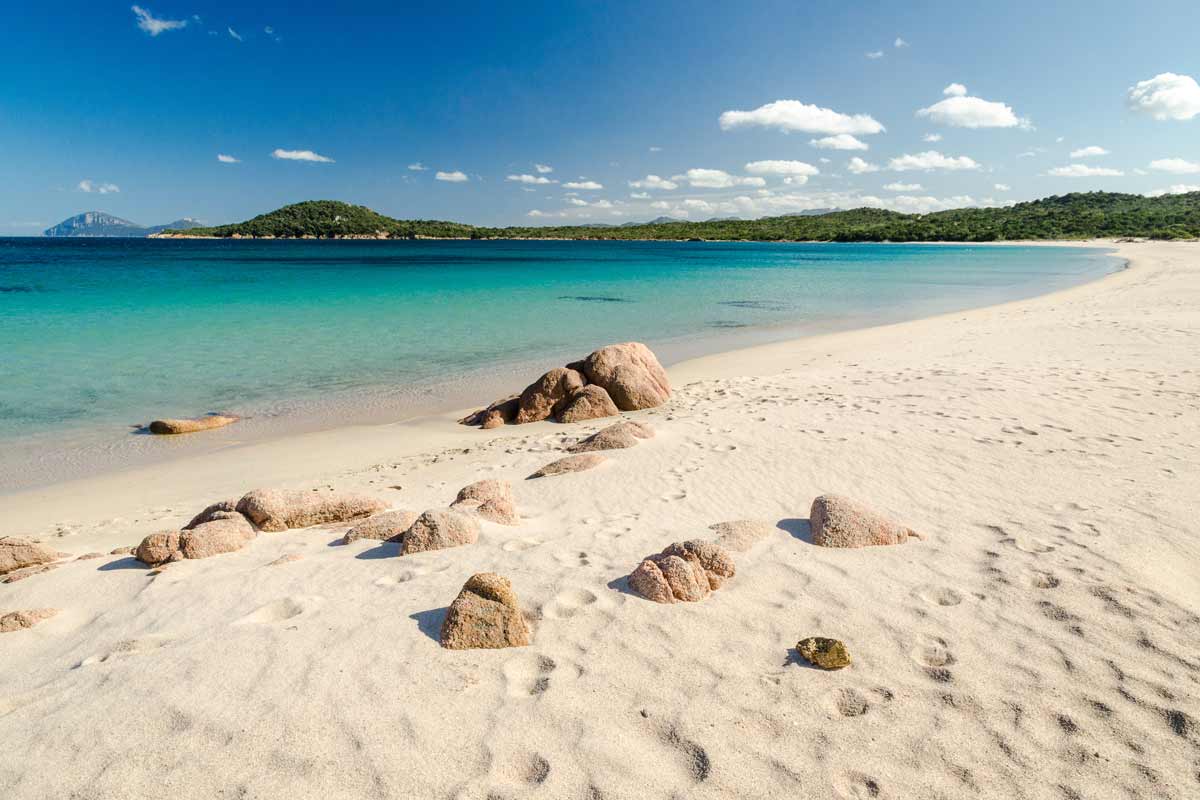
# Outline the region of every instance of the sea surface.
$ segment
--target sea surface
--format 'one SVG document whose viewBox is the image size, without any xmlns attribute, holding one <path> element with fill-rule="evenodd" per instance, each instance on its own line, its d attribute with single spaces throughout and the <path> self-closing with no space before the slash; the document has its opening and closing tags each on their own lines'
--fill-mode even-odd
<svg viewBox="0 0 1200 800">
<path fill-rule="evenodd" d="M 110 240 L 0 238 L 0 492 L 55 482 L 229 442 L 227 431 L 166 440 L 137 433 L 152 418 L 221 411 L 241 414 L 236 441 L 358 422 L 380 421 L 490 401 L 494 394 L 518 390 L 544 368 L 577 358 L 606 343 L 641 339 L 654 347 L 665 361 L 826 330 L 879 324 L 1022 298 L 1078 284 L 1119 269 L 1123 263 L 1107 251 L 1068 247 L 995 247 L 936 245 L 631 242 L 297 241 Z"/>
</svg>

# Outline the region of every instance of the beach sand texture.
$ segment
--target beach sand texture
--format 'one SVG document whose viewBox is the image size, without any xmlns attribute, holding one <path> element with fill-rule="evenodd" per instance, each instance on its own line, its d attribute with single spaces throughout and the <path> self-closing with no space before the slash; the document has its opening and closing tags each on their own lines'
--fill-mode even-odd
<svg viewBox="0 0 1200 800">
<path fill-rule="evenodd" d="M 770 798 L 1188 798 L 1200 795 L 1200 245 L 1120 244 L 1132 268 L 1080 288 L 1002 306 L 699 359 L 670 369 L 675 394 L 665 406 L 626 415 L 658 433 L 582 472 L 523 480 L 611 420 L 471 430 L 454 424 L 457 413 L 405 424 L 346 429 L 250 446 L 5 497 L 0 534 L 32 536 L 74 555 L 135 544 L 152 531 L 180 526 L 208 504 L 266 485 L 365 492 L 399 509 L 445 508 L 464 485 L 489 477 L 512 481 L 520 525 L 483 524 L 478 543 L 400 557 L 398 544 L 365 539 L 338 545 L 353 522 L 262 534 L 238 552 L 172 564 L 155 576 L 128 555 L 74 561 L 0 588 L 0 611 L 60 609 L 34 627 L 0 635 L 0 796 L 7 798 Z M 629 594 L 625 579 L 643 557 L 679 540 L 715 537 L 711 524 L 762 519 L 766 536 L 733 552 L 737 574 L 701 602 L 658 604 Z M 531 623 L 532 645 L 502 650 L 443 650 L 436 641 L 446 610 L 469 576 L 486 571 L 508 577 Z M 903 545 L 845 550 L 813 546 L 807 517 L 812 499 L 828 492 L 864 501 L 926 537 Z M 792 648 L 809 635 L 843 639 L 853 664 L 833 673 L 809 667 Z"/>
</svg>

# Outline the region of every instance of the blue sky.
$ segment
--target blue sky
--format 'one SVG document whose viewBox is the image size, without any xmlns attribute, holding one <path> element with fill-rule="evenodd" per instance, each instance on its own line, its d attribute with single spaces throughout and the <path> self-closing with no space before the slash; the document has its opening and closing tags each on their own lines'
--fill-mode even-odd
<svg viewBox="0 0 1200 800">
<path fill-rule="evenodd" d="M 150 225 L 189 215 L 213 223 L 237 221 L 299 199 L 332 198 L 361 203 L 396 217 L 453 219 L 478 224 L 536 224 L 769 215 L 819 207 L 871 205 L 913 211 L 1009 202 L 1086 189 L 1144 192 L 1200 187 L 1200 4 L 1194 0 L 1057 2 L 664 2 L 510 3 L 286 2 L 232 3 L 154 0 L 68 2 L 9 6 L 0 42 L 0 235 L 30 235 L 77 212 L 100 209 Z"/>
</svg>

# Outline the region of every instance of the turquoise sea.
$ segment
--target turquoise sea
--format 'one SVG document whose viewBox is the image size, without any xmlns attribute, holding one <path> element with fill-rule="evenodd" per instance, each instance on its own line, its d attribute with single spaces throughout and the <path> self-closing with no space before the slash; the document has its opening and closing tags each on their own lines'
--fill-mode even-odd
<svg viewBox="0 0 1200 800">
<path fill-rule="evenodd" d="M 518 389 L 541 368 L 581 356 L 600 344 L 630 340 L 648 341 L 667 360 L 833 328 L 878 324 L 1039 294 L 1090 280 L 1122 266 L 1106 251 L 1070 248 L 921 245 L 602 242 L 68 240 L 0 238 L 0 453 L 0 491 L 80 475 L 142 459 L 177 453 L 185 446 L 135 434 L 132 427 L 156 417 L 231 411 L 250 417 L 238 427 L 240 440 L 344 423 L 397 418 L 434 408 L 487 402 L 500 387 Z"/>
</svg>

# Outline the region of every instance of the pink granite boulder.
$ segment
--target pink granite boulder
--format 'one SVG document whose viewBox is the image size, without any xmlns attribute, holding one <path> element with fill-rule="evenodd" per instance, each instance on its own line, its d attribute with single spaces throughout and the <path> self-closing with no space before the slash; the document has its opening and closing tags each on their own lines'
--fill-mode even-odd
<svg viewBox="0 0 1200 800">
<path fill-rule="evenodd" d="M 860 503 L 840 495 L 829 494 L 817 497 L 812 504 L 810 514 L 810 524 L 814 544 L 825 547 L 852 548 L 906 543 L 910 538 L 921 539 L 921 535 Z"/>
</svg>

